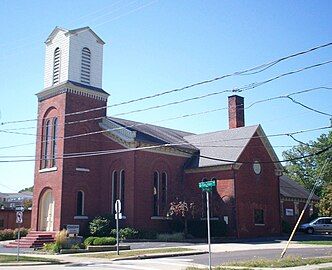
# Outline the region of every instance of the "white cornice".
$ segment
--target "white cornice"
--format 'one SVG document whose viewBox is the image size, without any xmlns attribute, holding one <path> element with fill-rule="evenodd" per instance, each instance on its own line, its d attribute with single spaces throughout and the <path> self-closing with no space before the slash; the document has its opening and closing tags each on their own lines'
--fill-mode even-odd
<svg viewBox="0 0 332 270">
<path fill-rule="evenodd" d="M 243 163 L 236 163 L 234 164 L 229 164 L 213 166 L 201 167 L 194 168 L 188 169 L 185 170 L 185 173 L 190 173 L 207 172 L 222 171 L 235 170 L 239 170 L 242 164 Z"/>
<path fill-rule="evenodd" d="M 109 95 L 109 94 L 96 91 L 92 89 L 87 88 L 74 85 L 70 82 L 66 82 L 55 86 L 49 87 L 36 94 L 37 98 L 38 96 L 38 101 L 42 101 L 51 97 L 64 93 L 72 93 L 77 94 L 82 96 L 86 96 L 94 99 L 106 101 Z"/>
</svg>

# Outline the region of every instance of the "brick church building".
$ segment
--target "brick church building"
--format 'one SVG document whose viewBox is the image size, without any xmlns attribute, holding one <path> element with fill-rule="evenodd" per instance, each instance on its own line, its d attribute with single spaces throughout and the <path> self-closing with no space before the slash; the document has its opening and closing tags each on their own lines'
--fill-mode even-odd
<svg viewBox="0 0 332 270">
<path fill-rule="evenodd" d="M 38 116 L 34 191 L 31 227 L 33 231 L 58 231 L 68 224 L 77 224 L 83 230 L 91 219 L 99 214 L 114 213 L 114 203 L 116 199 L 121 199 L 124 225 L 140 229 L 167 230 L 168 222 L 166 214 L 170 203 L 176 199 L 192 202 L 204 209 L 204 195 L 198 188 L 198 183 L 206 179 L 216 180 L 216 188 L 212 191 L 211 209 L 213 218 L 225 220 L 228 228 L 228 234 L 238 237 L 245 237 L 278 234 L 281 230 L 279 187 L 279 173 L 281 169 L 278 159 L 261 126 L 245 126 L 244 117 L 244 99 L 237 95 L 228 97 L 229 107 L 229 129 L 205 134 L 197 134 L 106 116 L 108 93 L 102 88 L 103 40 L 88 27 L 71 30 L 56 27 L 46 41 L 45 70 L 44 89 L 38 93 Z M 196 218 L 204 218 L 203 212 Z"/>
</svg>

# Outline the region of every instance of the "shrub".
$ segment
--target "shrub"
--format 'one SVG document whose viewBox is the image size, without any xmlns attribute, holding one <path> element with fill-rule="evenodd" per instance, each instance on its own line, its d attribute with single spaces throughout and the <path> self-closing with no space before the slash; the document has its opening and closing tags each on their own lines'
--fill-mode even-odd
<svg viewBox="0 0 332 270">
<path fill-rule="evenodd" d="M 54 253 L 58 253 L 60 252 L 61 246 L 57 243 L 44 243 L 43 250 L 44 250 L 48 252 Z"/>
<path fill-rule="evenodd" d="M 67 231 L 68 230 L 64 229 L 58 232 L 57 233 L 55 237 L 55 243 L 61 248 L 66 244 L 67 240 Z"/>
<path fill-rule="evenodd" d="M 171 241 L 180 241 L 185 239 L 185 234 L 183 233 L 173 233 L 171 234 L 166 233 L 162 234 L 157 234 L 157 239 L 160 241 L 166 242 Z"/>
<path fill-rule="evenodd" d="M 10 240 L 14 239 L 14 230 L 10 229 L 3 229 L 5 230 L 1 230 L 0 233 L 0 240 L 2 241 L 6 240 Z"/>
<path fill-rule="evenodd" d="M 93 245 L 115 245 L 116 243 L 116 239 L 113 237 L 97 237 L 95 240 L 94 238 Z"/>
<path fill-rule="evenodd" d="M 92 236 L 96 236 L 100 237 L 105 236 L 109 236 L 111 231 L 112 226 L 114 222 L 112 217 L 110 216 L 100 216 L 95 218 L 89 223 L 89 227 L 90 233 Z"/>
<path fill-rule="evenodd" d="M 98 237 L 96 237 L 91 236 L 87 238 L 84 240 L 84 244 L 86 248 L 88 245 L 92 245 L 94 240 Z"/>
<path fill-rule="evenodd" d="M 29 229 L 23 227 L 21 228 L 20 229 L 20 238 L 24 237 L 28 234 L 29 230 Z M 19 232 L 18 228 L 16 228 L 13 233 L 14 234 L 14 238 L 17 239 L 18 235 L 18 230 Z"/>
<path fill-rule="evenodd" d="M 119 237 L 121 240 L 130 239 L 137 239 L 138 237 L 139 232 L 133 228 L 127 227 L 119 230 Z M 110 234 L 112 237 L 116 237 L 116 229 L 112 229 L 110 233 Z"/>
<path fill-rule="evenodd" d="M 284 220 L 282 220 L 282 232 L 285 233 L 290 233 L 292 231 L 292 227 L 289 222 L 288 222 Z"/>
<path fill-rule="evenodd" d="M 138 236 L 139 239 L 156 239 L 157 237 L 157 233 L 154 231 L 139 231 Z"/>
<path fill-rule="evenodd" d="M 205 220 L 190 220 L 188 224 L 188 231 L 192 236 L 197 237 L 203 238 L 207 237 L 207 221 Z M 211 236 L 214 237 L 218 237 L 225 236 L 227 232 L 227 227 L 226 223 L 222 220 L 211 220 L 210 222 Z"/>
</svg>

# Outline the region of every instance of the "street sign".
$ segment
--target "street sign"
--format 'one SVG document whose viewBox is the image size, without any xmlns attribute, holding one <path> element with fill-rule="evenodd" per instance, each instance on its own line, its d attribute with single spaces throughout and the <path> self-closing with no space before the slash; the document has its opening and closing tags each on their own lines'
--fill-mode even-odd
<svg viewBox="0 0 332 270">
<path fill-rule="evenodd" d="M 19 224 L 23 223 L 23 212 L 21 211 L 17 211 L 16 214 L 16 223 Z"/>
<path fill-rule="evenodd" d="M 121 211 L 121 202 L 118 198 L 118 200 L 116 200 L 115 205 L 115 209 L 116 213 L 120 213 Z"/>
<path fill-rule="evenodd" d="M 24 211 L 24 207 L 22 206 L 16 206 L 15 209 L 15 211 L 19 212 L 23 212 Z"/>
<path fill-rule="evenodd" d="M 199 185 L 198 185 L 201 190 L 206 191 L 212 191 L 212 187 L 216 186 L 216 185 L 215 181 L 207 181 L 205 182 L 200 182 Z"/>
</svg>

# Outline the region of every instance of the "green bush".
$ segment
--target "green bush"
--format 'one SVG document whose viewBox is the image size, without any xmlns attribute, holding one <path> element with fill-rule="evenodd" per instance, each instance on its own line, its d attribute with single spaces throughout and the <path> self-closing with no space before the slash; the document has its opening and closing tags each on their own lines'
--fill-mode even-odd
<svg viewBox="0 0 332 270">
<path fill-rule="evenodd" d="M 128 227 L 127 227 L 119 230 L 119 237 L 121 240 L 130 239 L 137 239 L 139 234 L 140 233 L 136 230 L 132 228 Z M 116 229 L 112 229 L 110 234 L 112 237 L 116 237 Z"/>
<path fill-rule="evenodd" d="M 89 223 L 89 227 L 90 233 L 92 236 L 104 237 L 102 236 L 109 236 L 112 228 L 114 224 L 114 219 L 110 216 L 100 216 L 95 218 Z"/>
<path fill-rule="evenodd" d="M 166 242 L 171 241 L 180 241 L 185 239 L 185 237 L 184 233 L 175 233 L 167 234 L 169 233 L 165 233 L 163 234 L 157 234 L 157 239 L 160 241 Z"/>
<path fill-rule="evenodd" d="M 84 246 L 87 247 L 88 245 L 92 245 L 94 240 L 98 237 L 96 237 L 91 236 L 87 238 L 84 240 Z"/>
<path fill-rule="evenodd" d="M 137 235 L 139 239 L 156 239 L 157 237 L 157 233 L 154 231 L 139 231 L 138 235 Z"/>
<path fill-rule="evenodd" d="M 93 245 L 115 245 L 116 243 L 116 239 L 113 237 L 97 237 L 95 240 L 94 238 Z"/>
<path fill-rule="evenodd" d="M 292 227 L 289 222 L 288 222 L 284 220 L 282 220 L 282 232 L 285 233 L 290 233 L 292 231 Z"/>
<path fill-rule="evenodd" d="M 61 246 L 57 243 L 44 243 L 43 250 L 44 250 L 48 252 L 54 253 L 58 253 L 60 252 Z"/>
<path fill-rule="evenodd" d="M 207 221 L 205 220 L 192 220 L 188 222 L 188 233 L 192 235 L 194 237 L 203 238 L 207 237 Z M 222 220 L 210 220 L 211 237 L 221 237 L 226 235 L 227 231 L 227 227 L 226 223 Z"/>
<path fill-rule="evenodd" d="M 1 230 L 0 233 L 0 241 L 8 240 L 12 240 L 15 239 L 14 236 L 14 230 L 10 229 L 3 229 L 5 230 Z"/>
<path fill-rule="evenodd" d="M 29 230 L 29 229 L 23 227 L 21 228 L 20 229 L 20 238 L 24 237 L 28 234 Z M 14 234 L 14 238 L 17 239 L 18 235 L 18 228 L 16 228 L 13 233 Z"/>
</svg>

